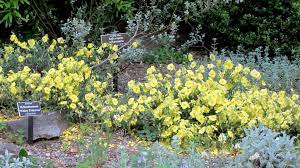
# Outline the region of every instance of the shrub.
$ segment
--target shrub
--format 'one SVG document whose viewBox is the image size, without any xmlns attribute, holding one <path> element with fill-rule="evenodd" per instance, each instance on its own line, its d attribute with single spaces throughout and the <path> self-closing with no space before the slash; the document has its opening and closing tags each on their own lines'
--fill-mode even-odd
<svg viewBox="0 0 300 168">
<path fill-rule="evenodd" d="M 234 1 L 230 2 L 222 1 L 211 8 L 206 12 L 202 14 L 198 13 L 198 11 L 191 7 L 190 12 L 196 11 L 191 19 L 198 24 L 203 25 L 203 31 L 208 39 L 214 38 L 218 38 L 219 47 L 224 48 L 226 47 L 232 49 L 240 45 L 244 46 L 247 49 L 253 49 L 262 46 L 264 47 L 269 46 L 273 54 L 279 48 L 283 54 L 291 55 L 292 51 L 298 48 L 300 43 L 299 35 L 300 31 L 299 27 L 294 26 L 299 24 L 299 1 L 295 0 L 287 1 L 275 0 L 271 1 L 265 0 L 245 0 L 243 1 Z"/>
<path fill-rule="evenodd" d="M 296 162 L 299 157 L 295 153 L 295 148 L 294 143 L 295 137 L 292 138 L 284 133 L 280 133 L 274 132 L 270 129 L 262 125 L 258 126 L 260 127 L 250 128 L 245 131 L 246 135 L 242 140 L 240 146 L 242 153 L 238 155 L 235 159 L 234 163 L 234 167 L 296 167 Z"/>
<path fill-rule="evenodd" d="M 299 109 L 300 111 L 298 95 L 288 95 L 283 91 L 277 92 L 271 91 L 265 88 L 265 82 L 261 80 L 261 73 L 253 69 L 239 65 L 234 65 L 231 60 L 222 61 L 218 60 L 206 65 L 199 65 L 195 62 L 190 63 L 187 67 L 183 67 L 176 69 L 172 63 L 167 66 L 168 72 L 163 74 L 153 66 L 147 70 L 146 82 L 140 82 L 130 81 L 128 84 L 129 92 L 116 98 L 112 98 L 104 103 L 105 108 L 98 114 L 113 117 L 105 120 L 111 125 L 112 121 L 117 126 L 137 130 L 157 130 L 156 138 L 168 142 L 175 135 L 179 137 L 182 146 L 186 146 L 190 140 L 197 141 L 202 145 L 216 144 L 219 136 L 224 136 L 228 139 L 234 139 L 242 137 L 244 128 L 255 125 L 260 122 L 275 130 L 284 130 L 288 133 L 295 134 L 299 133 Z"/>
<path fill-rule="evenodd" d="M 105 91 L 108 86 L 108 82 L 102 82 L 98 81 L 100 74 L 92 74 L 92 66 L 99 63 L 104 59 L 107 59 L 111 62 L 119 56 L 116 53 L 112 58 L 107 58 L 103 55 L 114 52 L 119 47 L 115 45 L 105 44 L 98 47 L 90 43 L 78 49 L 69 47 L 65 44 L 63 38 L 54 39 L 50 41 L 47 35 L 39 40 L 31 39 L 25 42 L 20 41 L 14 34 L 11 37 L 12 44 L 6 45 L 0 51 L 0 108 L 6 109 L 6 113 L 10 113 L 10 111 L 15 111 L 15 103 L 19 101 L 29 101 L 33 100 L 42 102 L 44 109 L 49 109 L 66 110 L 76 112 L 75 114 L 83 117 L 82 113 L 86 111 L 83 102 L 87 93 L 93 92 L 100 97 Z"/>
</svg>

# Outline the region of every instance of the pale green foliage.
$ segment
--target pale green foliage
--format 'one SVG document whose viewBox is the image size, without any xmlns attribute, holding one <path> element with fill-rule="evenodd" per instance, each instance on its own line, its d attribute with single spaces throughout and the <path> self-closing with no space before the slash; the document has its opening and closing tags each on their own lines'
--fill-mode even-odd
<svg viewBox="0 0 300 168">
<path fill-rule="evenodd" d="M 195 153 L 196 152 L 189 153 L 189 155 L 185 157 L 180 156 L 182 155 L 177 154 L 175 150 L 168 149 L 158 143 L 154 143 L 149 149 L 141 148 L 139 150 L 137 154 L 129 154 L 124 147 L 121 147 L 119 153 L 119 159 L 118 163 L 110 165 L 112 166 L 110 167 L 116 167 L 125 168 L 129 167 L 136 168 L 145 168 L 160 167 L 183 168 L 200 168 L 204 167 L 205 163 L 204 159 L 201 158 L 201 154 Z"/>
<path fill-rule="evenodd" d="M 300 157 L 293 153 L 295 150 L 294 141 L 295 137 L 292 138 L 285 133 L 272 132 L 272 130 L 262 125 L 258 127 L 254 128 L 250 128 L 245 131 L 246 135 L 241 141 L 240 146 L 242 153 L 237 156 L 233 164 L 233 167 L 262 167 L 271 168 L 276 167 L 280 168 L 287 167 L 296 167 L 296 159 Z"/>
<path fill-rule="evenodd" d="M 28 168 L 33 167 L 33 164 L 30 159 L 25 157 L 21 158 L 14 158 L 13 155 L 6 150 L 4 155 L 0 155 L 0 167 L 7 168 Z"/>
<path fill-rule="evenodd" d="M 90 23 L 84 21 L 84 20 L 76 18 L 71 18 L 73 19 L 68 19 L 67 22 L 62 25 L 61 29 L 66 38 L 67 43 L 68 42 L 70 41 L 74 44 L 72 45 L 78 47 L 82 47 L 85 43 L 85 40 L 86 36 L 90 33 L 91 29 L 92 28 Z"/>
</svg>

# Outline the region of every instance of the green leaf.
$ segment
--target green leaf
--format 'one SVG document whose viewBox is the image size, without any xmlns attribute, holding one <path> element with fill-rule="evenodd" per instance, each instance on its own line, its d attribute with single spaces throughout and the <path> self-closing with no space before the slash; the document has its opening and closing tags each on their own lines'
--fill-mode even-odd
<svg viewBox="0 0 300 168">
<path fill-rule="evenodd" d="M 0 23 L 2 23 L 8 19 L 8 13 L 1 19 Z"/>
<path fill-rule="evenodd" d="M 23 147 L 21 150 L 20 148 L 19 154 L 19 158 L 28 157 L 28 153 Z"/>
</svg>

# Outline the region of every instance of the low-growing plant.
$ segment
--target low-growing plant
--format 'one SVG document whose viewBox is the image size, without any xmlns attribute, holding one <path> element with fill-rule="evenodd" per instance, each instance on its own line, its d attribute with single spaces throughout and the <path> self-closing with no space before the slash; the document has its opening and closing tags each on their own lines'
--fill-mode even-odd
<svg viewBox="0 0 300 168">
<path fill-rule="evenodd" d="M 169 142 L 174 135 L 178 136 L 183 147 L 187 147 L 190 141 L 197 141 L 199 146 L 217 146 L 217 141 L 220 136 L 225 136 L 226 141 L 231 141 L 243 137 L 244 129 L 262 122 L 271 128 L 277 131 L 285 131 L 290 134 L 298 134 L 300 128 L 299 123 L 300 117 L 299 96 L 295 94 L 291 96 L 284 91 L 275 92 L 267 89 L 267 83 L 261 79 L 262 75 L 259 71 L 247 67 L 240 64 L 236 65 L 229 59 L 225 61 L 220 60 L 216 60 L 212 54 L 212 62 L 204 65 L 200 65 L 193 61 L 189 65 L 176 68 L 172 63 L 167 66 L 168 72 L 164 73 L 157 69 L 153 66 L 148 69 L 145 82 L 140 82 L 130 81 L 128 84 L 129 92 L 125 94 L 110 98 L 105 101 L 103 110 L 98 110 L 97 114 L 104 122 L 109 127 L 115 126 L 133 130 L 145 130 L 145 127 L 156 128 L 158 140 Z M 90 104 L 95 106 L 96 100 Z M 190 60 L 193 56 L 189 55 Z"/>
<path fill-rule="evenodd" d="M 25 133 L 24 129 L 18 129 L 16 133 L 12 133 L 10 132 L 6 134 L 8 139 L 15 143 L 19 145 L 23 145 L 25 142 Z"/>
<path fill-rule="evenodd" d="M 0 131 L 1 135 L 0 137 L 3 138 L 8 139 L 10 141 L 19 145 L 23 145 L 25 142 L 25 133 L 24 129 L 19 129 L 15 131 L 17 132 L 14 132 L 8 131 L 8 127 L 4 124 L 1 124 L 0 122 Z"/>
<path fill-rule="evenodd" d="M 296 148 L 294 144 L 295 137 L 289 137 L 286 133 L 282 132 L 274 132 L 270 129 L 264 126 L 263 124 L 258 127 L 250 128 L 245 130 L 245 136 L 239 145 L 242 153 L 237 156 L 234 161 L 233 167 L 297 167 L 297 159 L 299 160 L 300 156 L 294 152 Z"/>
<path fill-rule="evenodd" d="M 2 133 L 7 129 L 7 125 L 5 123 L 0 121 L 0 133 Z"/>
<path fill-rule="evenodd" d="M 11 168 L 30 168 L 34 166 L 30 159 L 29 159 L 25 157 L 20 157 L 22 158 L 16 157 L 18 158 L 13 157 L 13 155 L 6 150 L 4 155 L 0 155 L 0 167 Z"/>
<path fill-rule="evenodd" d="M 136 168 L 140 167 L 145 168 L 158 167 L 162 167 L 183 168 L 181 167 L 190 168 L 200 168 L 205 167 L 205 163 L 206 163 L 201 154 L 194 152 L 194 150 L 190 150 L 190 153 L 184 155 L 180 155 L 177 150 L 169 149 L 156 142 L 148 148 L 143 147 L 139 147 L 137 153 L 128 153 L 125 147 L 119 147 L 118 160 L 116 163 L 111 163 L 109 167 L 118 167 L 122 168 L 129 167 Z M 181 149 L 176 149 L 179 150 Z"/>
<path fill-rule="evenodd" d="M 77 165 L 75 166 L 78 168 L 100 167 L 102 167 L 108 161 L 109 157 L 108 158 L 109 152 L 108 153 L 109 148 L 109 144 L 111 141 L 111 137 L 109 136 L 108 135 L 107 139 L 104 139 L 99 136 L 101 134 L 97 134 L 89 144 L 88 149 L 88 155 L 83 160 L 79 161 Z M 86 149 L 87 148 L 83 149 L 86 150 Z"/>
</svg>

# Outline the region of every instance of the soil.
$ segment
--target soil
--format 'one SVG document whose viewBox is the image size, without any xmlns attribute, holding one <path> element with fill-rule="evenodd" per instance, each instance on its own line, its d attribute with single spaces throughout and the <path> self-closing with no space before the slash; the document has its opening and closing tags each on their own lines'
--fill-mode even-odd
<svg viewBox="0 0 300 168">
<path fill-rule="evenodd" d="M 92 140 L 95 140 L 95 136 L 93 135 L 83 137 L 84 141 L 83 145 L 81 146 L 76 145 L 76 141 L 73 142 L 72 145 L 65 149 L 63 147 L 64 140 L 59 138 L 48 140 L 41 140 L 35 141 L 33 145 L 25 144 L 20 147 L 25 149 L 29 155 L 34 157 L 38 159 L 38 165 L 45 165 L 51 163 L 53 167 L 58 168 L 72 168 L 76 167 L 77 163 L 88 156 L 89 156 L 90 152 L 87 147 L 86 149 L 84 146 L 92 143 Z M 119 131 L 112 134 L 111 140 L 109 143 L 107 160 L 104 166 L 112 162 L 116 162 L 118 158 L 119 147 L 124 146 L 129 153 L 137 151 L 133 144 L 138 144 L 134 138 L 130 136 L 123 136 L 123 133 Z M 103 134 L 99 137 L 106 140 L 107 135 Z M 9 141 L 1 138 L 0 139 L 1 142 L 10 143 Z"/>
</svg>

